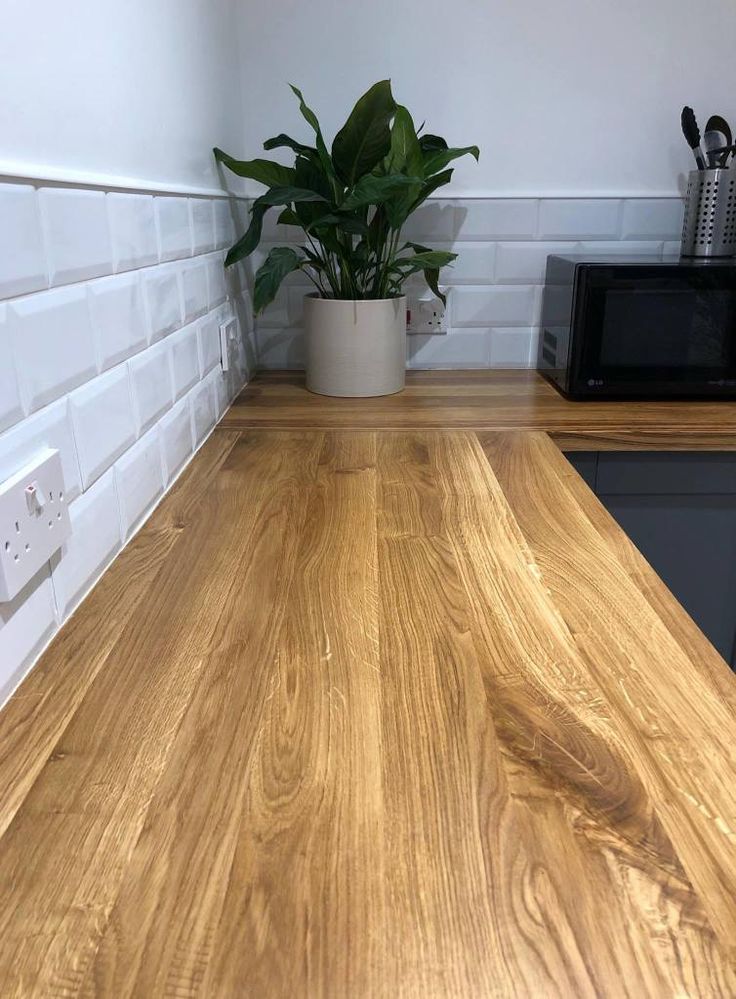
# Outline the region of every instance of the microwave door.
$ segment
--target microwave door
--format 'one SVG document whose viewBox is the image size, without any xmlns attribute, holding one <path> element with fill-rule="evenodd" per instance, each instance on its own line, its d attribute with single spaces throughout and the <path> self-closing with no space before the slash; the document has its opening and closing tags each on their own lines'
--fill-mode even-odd
<svg viewBox="0 0 736 999">
<path fill-rule="evenodd" d="M 603 275 L 596 275 L 590 283 L 585 297 L 583 349 L 580 356 L 579 377 L 589 385 L 630 389 L 661 387 L 664 393 L 668 385 L 683 390 L 711 385 L 736 384 L 736 289 L 714 275 L 682 273 L 674 276 L 660 275 L 645 279 L 642 275 L 606 281 Z"/>
</svg>

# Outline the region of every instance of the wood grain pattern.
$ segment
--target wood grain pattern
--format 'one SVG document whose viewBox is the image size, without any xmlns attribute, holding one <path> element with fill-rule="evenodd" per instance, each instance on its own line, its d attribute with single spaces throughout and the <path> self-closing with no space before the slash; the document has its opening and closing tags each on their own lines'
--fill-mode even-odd
<svg viewBox="0 0 736 999">
<path fill-rule="evenodd" d="M 301 372 L 263 372 L 245 388 L 226 415 L 221 426 L 232 429 L 259 428 L 342 430 L 387 430 L 470 429 L 482 431 L 520 430 L 549 432 L 564 450 L 687 449 L 736 450 L 736 402 L 568 402 L 535 371 L 480 370 L 476 371 L 408 371 L 406 389 L 398 395 L 369 399 L 339 399 L 315 395 L 306 390 Z"/>
<path fill-rule="evenodd" d="M 730 996 L 736 993 L 736 799 L 732 779 L 736 741 L 734 678 L 543 433 L 251 431 L 215 434 L 191 472 L 64 630 L 31 678 L 40 710 L 0 714 L 0 774 L 0 994 L 11 996 L 245 996 L 304 997 Z M 106 617 L 101 654 L 88 666 L 92 628 Z"/>
</svg>

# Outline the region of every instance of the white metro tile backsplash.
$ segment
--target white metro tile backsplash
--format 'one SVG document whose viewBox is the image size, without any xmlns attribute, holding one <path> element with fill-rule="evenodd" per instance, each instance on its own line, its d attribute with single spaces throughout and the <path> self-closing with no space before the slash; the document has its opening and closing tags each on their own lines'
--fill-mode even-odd
<svg viewBox="0 0 736 999">
<path fill-rule="evenodd" d="M 69 283 L 112 273 L 112 246 L 105 194 L 100 191 L 74 190 L 63 188 L 43 188 L 39 193 L 42 220 L 49 265 L 50 281 L 52 285 Z"/>
<path fill-rule="evenodd" d="M 71 394 L 69 402 L 83 485 L 85 490 L 135 441 L 136 431 L 132 405 L 128 369 L 126 365 L 121 365 L 93 380 Z"/>
<path fill-rule="evenodd" d="M 142 433 L 159 420 L 172 404 L 173 400 L 172 380 L 169 348 L 167 342 L 162 342 L 135 356 L 128 364 L 130 375 L 134 414 L 138 433 Z"/>
<path fill-rule="evenodd" d="M 182 308 L 179 265 L 169 264 L 164 266 L 147 269 L 141 272 L 150 340 L 155 341 L 177 329 L 182 323 Z"/>
<path fill-rule="evenodd" d="M 12 349 L 7 324 L 7 310 L 5 304 L 0 304 L 0 431 L 18 421 L 23 415 Z"/>
<path fill-rule="evenodd" d="M 207 275 L 207 268 L 201 260 L 195 259 L 182 264 L 180 270 L 182 286 L 182 301 L 185 323 L 207 312 L 208 308 Z"/>
<path fill-rule="evenodd" d="M 140 268 L 158 262 L 158 250 L 153 197 L 149 195 L 118 193 L 109 193 L 107 197 L 113 252 L 113 267 L 116 272 Z"/>
<path fill-rule="evenodd" d="M 163 470 L 158 427 L 154 427 L 117 461 L 114 468 L 116 486 L 120 512 L 120 526 L 123 540 L 127 540 L 141 520 L 163 491 Z"/>
<path fill-rule="evenodd" d="M 158 237 L 159 259 L 165 261 L 191 256 L 192 251 L 192 240 L 188 199 L 181 197 L 164 197 L 155 197 L 155 212 Z"/>
<path fill-rule="evenodd" d="M 0 297 L 24 294 L 44 288 L 48 283 L 48 268 L 44 252 L 37 194 L 34 186 L 23 184 L 0 184 L 0 218 L 2 222 L 3 237 L 0 241 Z"/>
<path fill-rule="evenodd" d="M 116 364 L 146 347 L 147 337 L 140 276 L 133 272 L 104 278 L 90 283 L 88 287 L 92 326 L 96 338 L 99 368 L 104 370 Z"/>
<path fill-rule="evenodd" d="M 197 327 L 193 324 L 174 334 L 168 341 L 171 359 L 175 400 L 180 399 L 200 378 L 197 332 Z"/>
<path fill-rule="evenodd" d="M 677 254 L 684 206 L 681 198 L 475 198 L 430 200 L 410 219 L 403 236 L 459 254 L 454 264 L 442 270 L 441 283 L 451 291 L 448 310 L 449 332 L 445 335 L 408 337 L 407 356 L 409 367 L 531 367 L 535 366 L 543 285 L 548 255 L 558 253 L 625 256 Z M 305 364 L 302 319 L 303 278 L 296 274 L 286 281 L 275 301 L 256 320 L 257 363 L 264 368 L 301 368 Z M 269 241 L 254 254 L 253 265 L 256 269 L 273 243 L 294 238 L 294 232 L 268 223 L 263 229 Z"/>
<path fill-rule="evenodd" d="M 51 561 L 52 578 L 58 611 L 62 618 L 67 617 L 113 558 L 121 546 L 120 522 L 113 470 L 111 468 L 69 507 L 72 530 L 71 535 Z"/>
<path fill-rule="evenodd" d="M 31 413 L 93 377 L 96 372 L 96 350 L 85 285 L 77 285 L 45 291 L 9 302 L 7 320 L 13 345 L 17 373 L 25 412 Z"/>
<path fill-rule="evenodd" d="M 191 424 L 191 400 L 187 397 L 178 402 L 161 420 L 158 425 L 160 432 L 160 439 L 164 473 L 167 486 L 173 481 L 179 471 L 191 454 L 193 449 L 193 438 Z"/>
<path fill-rule="evenodd" d="M 0 705 L 52 637 L 179 474 L 250 373 L 244 361 L 256 355 L 247 290 L 223 275 L 223 251 L 233 238 L 232 212 L 238 207 L 225 198 L 156 195 L 19 181 L 0 185 L 0 481 L 10 476 L 47 446 L 60 451 L 73 532 L 65 546 L 11 603 L 0 604 Z M 240 338 L 252 337 L 251 346 L 239 341 L 227 379 L 219 367 L 219 322 L 231 314 L 239 316 Z M 174 403 L 174 366 L 179 400 Z"/>
</svg>

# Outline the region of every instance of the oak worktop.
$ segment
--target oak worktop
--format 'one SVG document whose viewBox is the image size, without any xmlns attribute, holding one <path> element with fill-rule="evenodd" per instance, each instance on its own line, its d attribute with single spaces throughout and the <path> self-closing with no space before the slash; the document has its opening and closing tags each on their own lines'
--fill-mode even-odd
<svg viewBox="0 0 736 999">
<path fill-rule="evenodd" d="M 394 430 L 469 429 L 480 431 L 542 431 L 551 435 L 564 450 L 608 450 L 639 449 L 686 450 L 697 449 L 732 450 L 736 448 L 736 402 L 712 401 L 616 402 L 574 402 L 565 399 L 534 370 L 473 370 L 469 371 L 408 371 L 406 389 L 398 395 L 368 399 L 338 399 L 313 394 L 305 390 L 303 372 L 284 371 L 263 373 L 246 387 L 224 418 L 222 426 L 229 428 Z"/>
<path fill-rule="evenodd" d="M 534 407 L 523 391 L 512 426 L 513 379 L 452 375 L 412 377 L 409 393 L 362 415 L 359 404 L 308 398 L 293 374 L 256 380 L 45 654 L 0 715 L 0 994 L 4 996 L 421 997 L 731 996 L 736 994 L 736 682 L 731 672 L 565 459 L 544 425 L 528 426 Z M 698 406 L 669 421 L 669 406 L 636 424 L 643 435 L 690 435 L 687 413 L 711 443 L 733 425 L 732 407 Z M 445 391 L 475 401 L 477 427 L 455 427 Z M 611 441 L 633 430 L 607 408 L 590 420 Z M 576 424 L 565 423 L 575 442 L 590 431 L 580 405 Z M 502 381 L 504 404 L 494 415 L 491 386 Z"/>
</svg>

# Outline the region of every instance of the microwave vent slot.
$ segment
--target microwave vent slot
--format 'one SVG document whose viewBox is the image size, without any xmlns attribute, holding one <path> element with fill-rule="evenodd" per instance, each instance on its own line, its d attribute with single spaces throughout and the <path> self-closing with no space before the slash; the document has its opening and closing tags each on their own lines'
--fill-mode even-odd
<svg viewBox="0 0 736 999">
<path fill-rule="evenodd" d="M 545 361 L 552 366 L 555 366 L 556 362 L 556 354 L 552 351 L 545 345 L 543 345 L 542 352 L 542 356 Z"/>
<path fill-rule="evenodd" d="M 558 339 L 556 335 L 551 333 L 549 330 L 544 330 L 543 339 L 543 344 L 555 350 L 557 349 Z"/>
</svg>

